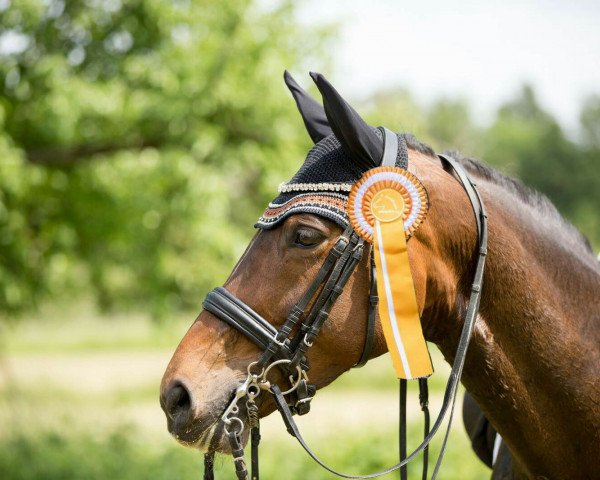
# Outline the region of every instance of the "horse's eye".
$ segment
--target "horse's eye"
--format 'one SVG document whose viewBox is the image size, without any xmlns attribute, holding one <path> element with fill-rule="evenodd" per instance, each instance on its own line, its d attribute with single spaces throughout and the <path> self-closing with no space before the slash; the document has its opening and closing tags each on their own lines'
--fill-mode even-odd
<svg viewBox="0 0 600 480">
<path fill-rule="evenodd" d="M 322 242 L 325 238 L 323 234 L 316 230 L 304 227 L 305 228 L 300 228 L 296 231 L 294 241 L 294 245 L 303 248 L 313 247 L 317 245 Z"/>
</svg>

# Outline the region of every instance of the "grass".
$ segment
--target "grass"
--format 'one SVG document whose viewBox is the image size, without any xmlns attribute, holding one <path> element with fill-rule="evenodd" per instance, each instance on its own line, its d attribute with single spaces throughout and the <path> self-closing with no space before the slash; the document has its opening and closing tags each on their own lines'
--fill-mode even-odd
<svg viewBox="0 0 600 480">
<path fill-rule="evenodd" d="M 169 356 L 193 319 L 193 314 L 158 326 L 140 316 L 106 319 L 76 311 L 66 315 L 57 314 L 26 320 L 3 335 L 4 359 L 0 364 L 0 475 L 3 480 L 38 479 L 201 479 L 202 455 L 177 445 L 166 432 L 164 417 L 158 405 L 158 384 Z M 364 474 L 397 462 L 397 384 L 387 357 L 369 363 L 366 367 L 346 374 L 316 396 L 311 414 L 298 420 L 305 437 L 323 459 L 343 471 Z M 284 470 L 286 479 L 325 479 L 334 478 L 314 463 L 285 431 L 280 419 L 273 415 L 263 421 L 263 441 L 261 447 L 261 474 L 264 479 L 280 479 Z M 442 468 L 442 478 L 468 480 L 490 477 L 490 472 L 474 456 L 458 417 L 450 438 L 450 444 Z M 436 352 L 434 362 L 438 373 L 431 382 L 432 414 L 436 414 L 448 369 Z M 414 387 L 408 393 L 414 415 L 409 415 L 409 447 L 418 445 L 423 434 Z M 231 458 L 223 457 L 217 460 L 216 477 L 220 479 L 234 478 Z M 409 465 L 409 479 L 420 478 L 420 460 Z M 439 438 L 431 448 L 430 474 L 433 468 Z M 396 472 L 382 478 L 398 478 Z"/>
<path fill-rule="evenodd" d="M 200 454 L 172 444 L 153 445 L 139 439 L 141 433 L 126 429 L 116 429 L 99 437 L 90 432 L 78 433 L 47 432 L 34 436 L 16 434 L 0 443 L 0 470 L 2 478 L 11 480 L 56 479 L 167 479 L 176 478 L 181 480 L 202 478 L 202 458 Z M 393 430 L 363 433 L 358 439 L 338 434 L 337 438 L 315 442 L 314 448 L 322 454 L 323 458 L 337 468 L 349 473 L 366 473 L 389 466 L 397 461 L 397 450 Z M 261 443 L 261 476 L 266 479 L 298 479 L 315 480 L 334 478 L 313 462 L 292 439 L 266 439 Z M 485 469 L 474 463 L 466 462 L 458 449 L 454 449 L 446 456 L 443 466 L 443 479 L 467 480 L 482 478 L 482 473 L 487 474 Z M 233 478 L 233 466 L 230 457 L 217 457 L 215 475 L 222 479 Z M 421 461 L 409 463 L 409 478 L 420 478 Z M 418 432 L 412 428 L 410 437 L 413 441 Z M 397 478 L 397 472 L 380 478 Z M 431 473 L 434 463 L 433 459 L 429 468 Z M 435 458 L 436 448 L 431 456 Z"/>
<path fill-rule="evenodd" d="M 147 316 L 135 313 L 106 316 L 100 316 L 86 303 L 63 308 L 48 307 L 34 317 L 28 317 L 10 324 L 0 322 L 1 346 L 8 354 L 31 353 L 82 353 L 108 351 L 128 351 L 174 349 L 197 315 L 193 313 L 177 315 L 173 318 L 159 322 L 151 321 Z"/>
<path fill-rule="evenodd" d="M 142 479 L 199 478 L 200 464 L 197 456 L 192 456 L 186 451 L 174 447 L 162 448 L 154 448 L 136 441 L 130 430 L 115 430 L 100 439 L 90 432 L 78 435 L 60 432 L 45 432 L 38 436 L 16 434 L 3 442 L 0 451 L 0 471 L 4 479 L 23 480 L 104 479 Z"/>
</svg>

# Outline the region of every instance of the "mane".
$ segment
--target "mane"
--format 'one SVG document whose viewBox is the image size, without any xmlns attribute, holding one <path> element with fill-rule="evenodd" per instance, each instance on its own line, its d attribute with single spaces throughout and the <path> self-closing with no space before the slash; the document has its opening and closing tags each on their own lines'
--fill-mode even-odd
<svg viewBox="0 0 600 480">
<path fill-rule="evenodd" d="M 468 172 L 503 188 L 514 195 L 524 203 L 534 208 L 544 217 L 557 222 L 576 242 L 588 252 L 594 254 L 590 241 L 579 230 L 562 216 L 547 196 L 527 186 L 520 181 L 501 172 L 478 160 L 464 156 L 458 152 L 453 150 L 443 152 L 462 164 Z M 410 134 L 405 134 L 404 137 L 409 148 L 430 156 L 436 156 L 435 151 L 429 146 L 421 142 Z"/>
</svg>

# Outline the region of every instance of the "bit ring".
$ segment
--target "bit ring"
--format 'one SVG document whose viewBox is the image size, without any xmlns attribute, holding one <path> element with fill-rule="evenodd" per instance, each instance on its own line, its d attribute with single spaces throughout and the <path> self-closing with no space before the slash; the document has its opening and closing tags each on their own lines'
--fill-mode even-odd
<svg viewBox="0 0 600 480">
<path fill-rule="evenodd" d="M 286 395 L 292 392 L 297 389 L 303 377 L 303 371 L 299 365 L 296 366 L 296 372 L 298 376 L 295 382 L 293 380 L 293 376 L 290 376 L 290 383 L 292 384 L 291 388 L 283 392 L 282 391 L 282 395 Z M 282 364 L 291 363 L 291 361 L 286 359 L 280 359 L 270 364 L 265 370 L 262 376 L 263 380 L 268 383 L 268 379 L 267 378 L 268 374 L 273 367 L 277 366 Z"/>
<path fill-rule="evenodd" d="M 228 431 L 228 426 L 231 426 L 236 421 L 239 426 L 239 431 L 235 433 L 240 436 L 244 430 L 244 424 L 240 418 L 236 417 L 231 417 L 223 421 L 225 422 L 224 430 L 227 435 L 231 434 L 230 433 L 229 429 Z"/>
</svg>

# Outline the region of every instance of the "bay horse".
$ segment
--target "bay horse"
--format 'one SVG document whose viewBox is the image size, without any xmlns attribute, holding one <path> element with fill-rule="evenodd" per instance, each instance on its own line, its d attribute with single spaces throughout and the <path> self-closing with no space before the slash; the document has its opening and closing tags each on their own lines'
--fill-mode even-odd
<svg viewBox="0 0 600 480">
<path fill-rule="evenodd" d="M 489 239 L 481 302 L 461 381 L 502 439 L 501 456 L 492 478 L 537 479 L 600 479 L 600 264 L 585 238 L 557 212 L 550 200 L 480 162 L 454 155 L 474 180 L 487 208 Z M 321 75 L 312 75 L 323 97 L 323 107 L 307 95 L 286 72 L 285 80 L 293 94 L 308 132 L 315 144 L 303 166 L 257 223 L 258 231 L 223 287 L 277 329 L 317 274 L 343 232 L 346 220 L 336 199 L 348 194 L 338 185 L 356 180 L 382 150 L 382 136 L 365 122 Z M 408 170 L 420 180 L 428 192 L 430 207 L 427 219 L 408 241 L 408 255 L 425 340 L 435 343 L 450 364 L 454 359 L 471 288 L 478 234 L 469 201 L 459 182 L 433 150 L 409 135 L 397 136 L 407 146 Z M 261 353 L 259 347 L 208 310 L 202 311 L 182 340 L 166 370 L 161 385 L 161 405 L 166 414 L 169 432 L 181 443 L 202 450 L 232 451 L 219 421 L 251 365 Z M 347 281 L 307 356 L 311 382 L 320 390 L 359 362 L 366 342 L 371 268 L 369 255 L 364 255 Z M 376 318 L 369 358 L 376 358 L 388 350 L 380 323 Z M 276 409 L 275 402 L 267 395 L 259 397 L 258 414 L 262 418 Z M 310 184 L 297 181 L 308 171 L 323 177 Z"/>
</svg>

